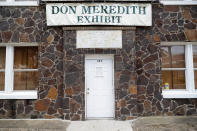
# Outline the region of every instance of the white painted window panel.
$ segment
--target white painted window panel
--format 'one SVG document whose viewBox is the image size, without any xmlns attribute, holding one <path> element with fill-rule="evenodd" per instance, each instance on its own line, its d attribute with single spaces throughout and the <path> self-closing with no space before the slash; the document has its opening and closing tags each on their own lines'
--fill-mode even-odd
<svg viewBox="0 0 197 131">
<path fill-rule="evenodd" d="M 5 73 L 5 92 L 7 93 L 11 93 L 13 90 L 13 78 L 14 74 L 13 70 L 14 56 L 14 47 L 12 46 L 7 46 L 6 49 L 6 58 Z"/>
</svg>

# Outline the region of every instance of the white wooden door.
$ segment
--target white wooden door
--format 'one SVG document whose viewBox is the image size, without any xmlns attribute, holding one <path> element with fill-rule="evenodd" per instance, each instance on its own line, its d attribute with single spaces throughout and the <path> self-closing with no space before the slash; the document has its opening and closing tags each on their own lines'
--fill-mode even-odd
<svg viewBox="0 0 197 131">
<path fill-rule="evenodd" d="M 87 119 L 101 118 L 113 118 L 114 116 L 114 97 L 113 70 L 113 60 L 111 59 L 86 59 L 85 63 L 86 69 L 86 115 Z"/>
</svg>

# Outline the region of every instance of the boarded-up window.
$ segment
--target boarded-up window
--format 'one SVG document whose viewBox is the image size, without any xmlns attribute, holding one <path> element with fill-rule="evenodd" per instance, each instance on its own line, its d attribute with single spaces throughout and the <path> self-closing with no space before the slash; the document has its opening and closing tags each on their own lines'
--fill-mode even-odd
<svg viewBox="0 0 197 131">
<path fill-rule="evenodd" d="M 6 52 L 6 48 L 4 47 L 0 47 L 0 91 L 3 91 L 4 90 L 4 86 L 5 84 L 4 85 L 5 79 L 5 62 Z"/>
<path fill-rule="evenodd" d="M 37 47 L 16 47 L 14 50 L 14 90 L 35 90 L 38 84 L 38 70 L 37 72 L 38 64 L 38 51 Z"/>
</svg>

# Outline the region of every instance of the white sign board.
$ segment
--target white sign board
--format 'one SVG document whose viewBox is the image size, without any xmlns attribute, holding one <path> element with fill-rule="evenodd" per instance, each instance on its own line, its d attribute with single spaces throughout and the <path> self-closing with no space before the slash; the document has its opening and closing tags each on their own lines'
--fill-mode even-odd
<svg viewBox="0 0 197 131">
<path fill-rule="evenodd" d="M 49 3 L 46 5 L 47 25 L 49 26 L 53 26 L 74 25 L 109 25 L 128 26 L 151 26 L 152 24 L 152 8 L 151 4 L 133 3 Z"/>
<path fill-rule="evenodd" d="M 76 44 L 77 48 L 122 48 L 122 31 L 120 30 L 109 31 L 105 30 L 106 31 L 98 30 L 97 31 L 91 30 L 89 30 L 84 31 L 77 31 L 77 40 Z"/>
</svg>

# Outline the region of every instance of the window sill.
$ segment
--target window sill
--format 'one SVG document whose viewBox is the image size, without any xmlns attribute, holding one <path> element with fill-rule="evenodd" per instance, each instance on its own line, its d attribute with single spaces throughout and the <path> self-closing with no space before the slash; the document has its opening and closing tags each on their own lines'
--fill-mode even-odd
<svg viewBox="0 0 197 131">
<path fill-rule="evenodd" d="M 163 0 L 159 2 L 162 3 L 164 5 L 197 5 L 197 1 L 175 1 L 177 0 L 170 1 L 166 1 Z"/>
<path fill-rule="evenodd" d="M 163 99 L 164 98 L 168 98 L 166 99 L 171 98 L 177 98 L 181 99 L 188 98 L 197 98 L 197 91 L 193 92 L 189 92 L 185 90 L 162 90 Z"/>
<path fill-rule="evenodd" d="M 6 93 L 2 91 L 0 91 L 0 99 L 37 99 L 38 97 L 36 89 L 35 91 L 14 91 L 10 93 Z"/>
<path fill-rule="evenodd" d="M 10 2 L 2 1 L 1 3 L 0 1 L 0 6 L 39 6 L 39 2 L 37 1 L 20 1 Z"/>
</svg>

